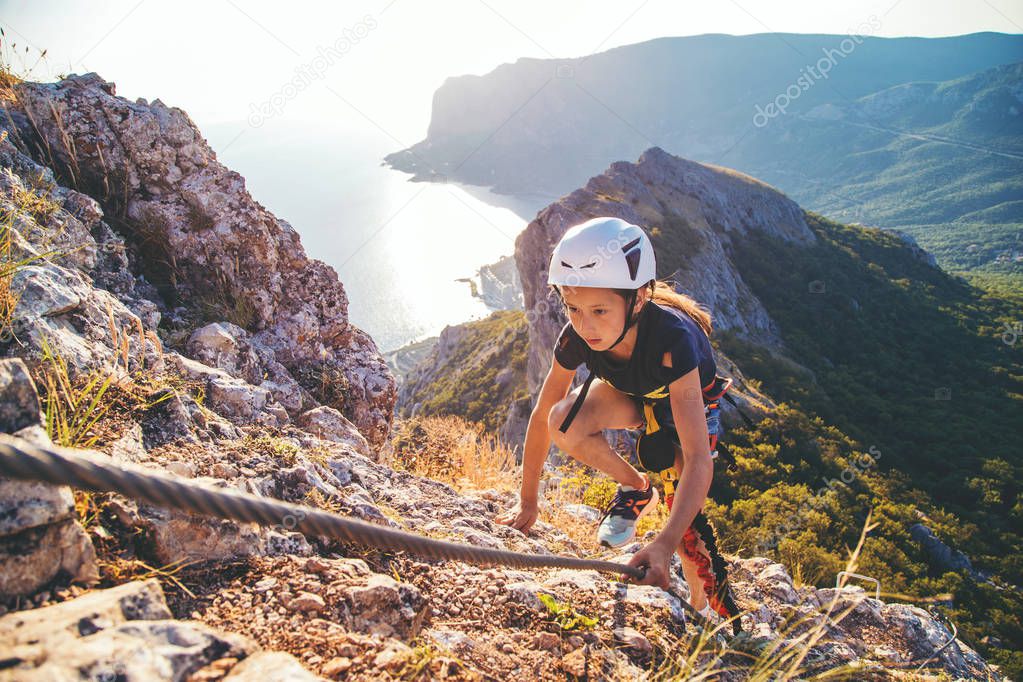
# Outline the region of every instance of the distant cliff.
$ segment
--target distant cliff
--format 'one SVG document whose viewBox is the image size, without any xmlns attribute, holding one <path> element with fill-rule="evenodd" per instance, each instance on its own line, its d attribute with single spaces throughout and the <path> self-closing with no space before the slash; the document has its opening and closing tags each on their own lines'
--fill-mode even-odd
<svg viewBox="0 0 1023 682">
<path fill-rule="evenodd" d="M 938 38 L 875 37 L 881 18 L 869 15 L 852 35 L 760 34 L 737 36 L 716 34 L 661 38 L 571 59 L 520 59 L 483 74 L 448 78 L 435 92 L 427 138 L 386 158 L 391 165 L 424 181 L 450 179 L 520 196 L 533 193 L 556 197 L 569 193 L 616 161 L 634 159 L 654 145 L 683 158 L 735 168 L 781 189 L 803 207 L 841 221 L 908 229 L 945 269 L 1010 279 L 1018 292 L 1023 288 L 1023 264 L 1016 261 L 1023 186 L 1023 37 L 987 32 Z"/>
</svg>

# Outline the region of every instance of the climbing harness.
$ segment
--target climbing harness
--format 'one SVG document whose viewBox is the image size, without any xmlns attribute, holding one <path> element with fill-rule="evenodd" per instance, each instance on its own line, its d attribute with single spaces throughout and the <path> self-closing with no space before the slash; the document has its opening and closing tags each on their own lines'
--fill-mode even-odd
<svg viewBox="0 0 1023 682">
<path fill-rule="evenodd" d="M 560 432 L 565 433 L 581 407 L 589 389 L 591 382 L 597 376 L 591 370 L 581 387 L 580 392 L 565 418 L 559 428 Z"/>
<path fill-rule="evenodd" d="M 0 476 L 72 486 L 83 490 L 117 493 L 159 506 L 209 516 L 299 531 L 306 534 L 333 538 L 382 550 L 406 551 L 421 557 L 437 560 L 456 560 L 483 566 L 554 567 L 605 572 L 643 579 L 646 569 L 613 562 L 549 554 L 532 554 L 475 546 L 430 538 L 350 518 L 310 507 L 233 491 L 218 489 L 133 466 L 117 465 L 63 449 L 59 451 L 26 443 L 0 442 Z M 680 595 L 668 589 L 680 602 L 695 625 L 710 630 L 714 627 Z"/>
</svg>

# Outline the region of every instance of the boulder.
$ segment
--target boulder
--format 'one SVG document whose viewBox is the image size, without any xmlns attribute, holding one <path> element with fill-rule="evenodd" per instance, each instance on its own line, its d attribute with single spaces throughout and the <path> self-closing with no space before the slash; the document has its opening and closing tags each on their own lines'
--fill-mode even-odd
<svg viewBox="0 0 1023 682">
<path fill-rule="evenodd" d="M 5 679 L 69 680 L 86 678 L 134 681 L 167 680 L 184 681 L 190 673 L 219 658 L 227 656 L 243 657 L 259 647 L 241 636 L 218 633 L 200 624 L 172 620 L 157 580 L 130 582 L 110 589 L 93 591 L 75 599 L 42 608 L 15 612 L 0 618 L 0 647 L 5 653 Z"/>
<path fill-rule="evenodd" d="M 99 579 L 94 546 L 75 516 L 73 496 L 70 487 L 0 477 L 0 596 L 26 595 L 34 592 L 62 574 L 82 583 L 91 584 Z M 39 422 L 42 417 L 37 393 L 26 365 L 19 358 L 0 359 L 0 424 L 6 430 L 29 436 L 31 441 L 0 432 L 0 442 L 18 446 L 30 444 L 52 446 Z"/>
<path fill-rule="evenodd" d="M 320 439 L 347 444 L 354 450 L 367 457 L 371 458 L 375 455 L 369 443 L 352 422 L 336 409 L 326 406 L 319 406 L 303 413 L 297 417 L 296 424 Z"/>
<path fill-rule="evenodd" d="M 428 605 L 421 592 L 414 586 L 406 583 L 399 583 L 389 576 L 373 573 L 368 578 L 365 584 L 351 587 L 346 590 L 346 599 L 350 604 L 350 612 L 354 627 L 361 631 L 389 637 L 397 636 L 407 640 L 419 633 Z"/>
</svg>

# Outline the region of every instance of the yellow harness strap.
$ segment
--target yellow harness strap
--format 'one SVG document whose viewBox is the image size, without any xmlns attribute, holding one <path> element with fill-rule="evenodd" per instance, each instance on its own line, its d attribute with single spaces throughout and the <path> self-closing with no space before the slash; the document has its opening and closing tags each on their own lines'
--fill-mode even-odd
<svg viewBox="0 0 1023 682">
<path fill-rule="evenodd" d="M 653 433 L 659 430 L 660 426 L 654 415 L 653 407 L 653 403 L 644 401 L 643 405 L 646 424 L 646 433 L 648 434 Z"/>
<path fill-rule="evenodd" d="M 674 466 L 672 466 L 659 472 L 664 488 L 666 500 L 672 498 L 675 492 L 678 476 Z M 649 401 L 644 401 L 643 405 L 646 422 L 646 428 L 645 433 L 650 434 L 660 430 L 660 426 L 654 414 L 654 403 Z"/>
</svg>

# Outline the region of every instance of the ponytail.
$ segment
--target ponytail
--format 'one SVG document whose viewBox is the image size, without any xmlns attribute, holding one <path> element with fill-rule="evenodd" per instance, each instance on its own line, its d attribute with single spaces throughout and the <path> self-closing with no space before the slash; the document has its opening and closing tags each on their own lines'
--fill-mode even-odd
<svg viewBox="0 0 1023 682">
<path fill-rule="evenodd" d="M 653 280 L 654 287 L 651 296 L 651 301 L 678 309 L 689 315 L 702 329 L 707 336 L 711 335 L 713 327 L 711 313 L 690 296 L 676 292 L 672 286 L 662 280 Z"/>
</svg>

